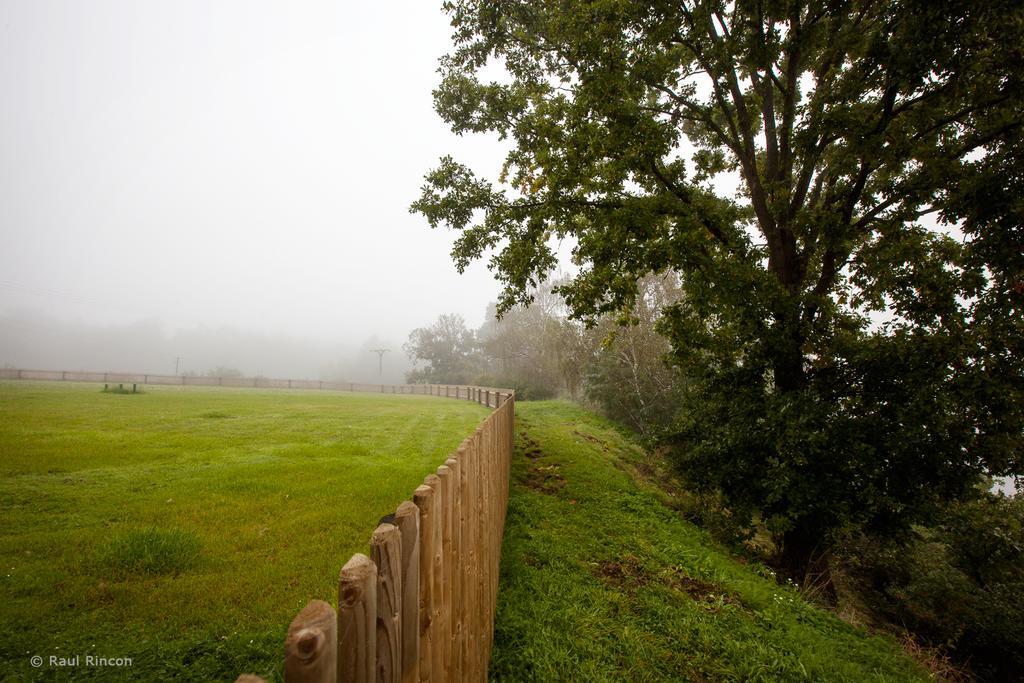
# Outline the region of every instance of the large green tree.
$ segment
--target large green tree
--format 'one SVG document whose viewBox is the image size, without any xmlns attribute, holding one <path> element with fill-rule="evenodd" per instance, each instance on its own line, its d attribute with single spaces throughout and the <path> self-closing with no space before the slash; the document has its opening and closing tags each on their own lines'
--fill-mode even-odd
<svg viewBox="0 0 1024 683">
<path fill-rule="evenodd" d="M 480 373 L 481 361 L 479 343 L 473 330 L 468 329 L 462 316 L 455 314 L 442 314 L 432 325 L 412 330 L 403 349 L 417 367 L 406 373 L 406 381 L 414 383 L 419 382 L 461 384 L 469 384 Z"/>
<path fill-rule="evenodd" d="M 981 476 L 1022 473 L 1022 327 L 1024 179 L 1024 7 L 1016 0 L 711 1 L 456 0 L 444 3 L 454 28 L 454 51 L 443 59 L 435 108 L 457 133 L 493 131 L 511 144 L 507 159 L 494 182 L 447 157 L 427 176 L 422 196 L 412 207 L 431 222 L 461 231 L 453 253 L 458 269 L 484 256 L 504 286 L 500 308 L 522 302 L 556 262 L 552 239 L 572 239 L 579 275 L 559 289 L 578 318 L 628 310 L 644 274 L 675 271 L 682 280 L 683 298 L 666 312 L 661 326 L 688 381 L 674 435 L 680 466 L 696 481 L 719 489 L 736 512 L 760 515 L 775 535 L 785 566 L 798 578 L 826 558 L 830 533 L 846 524 L 889 534 L 931 514 L 944 501 L 968 495 Z M 737 178 L 736 193 L 714 189 L 721 178 Z"/>
</svg>

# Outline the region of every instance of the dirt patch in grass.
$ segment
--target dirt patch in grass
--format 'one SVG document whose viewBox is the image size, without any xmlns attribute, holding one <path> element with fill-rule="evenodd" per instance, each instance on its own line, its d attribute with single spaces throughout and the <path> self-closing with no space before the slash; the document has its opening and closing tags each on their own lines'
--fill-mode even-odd
<svg viewBox="0 0 1024 683">
<path fill-rule="evenodd" d="M 540 459 L 544 455 L 539 446 L 538 442 L 529 436 L 525 431 L 521 431 L 520 434 L 521 445 L 524 455 L 532 460 Z"/>
<path fill-rule="evenodd" d="M 638 587 L 648 585 L 652 578 L 642 565 L 641 561 L 635 555 L 628 555 L 616 560 L 604 561 L 597 563 L 594 572 L 597 577 L 604 581 L 617 587 Z"/>
<path fill-rule="evenodd" d="M 685 593 L 691 600 L 713 606 L 729 604 L 747 608 L 739 598 L 719 583 L 693 577 L 676 568 L 666 572 L 651 572 L 636 555 L 629 554 L 621 558 L 593 563 L 593 573 L 604 582 L 620 589 L 635 589 L 654 584 L 661 584 L 673 590 Z"/>
<path fill-rule="evenodd" d="M 747 607 L 738 596 L 719 583 L 693 577 L 676 568 L 665 577 L 665 584 L 674 590 L 686 593 L 692 600 L 712 605 L 731 604 L 747 609 Z"/>
<path fill-rule="evenodd" d="M 577 430 L 573 430 L 573 434 L 580 437 L 589 442 L 601 446 L 603 452 L 609 452 L 608 443 L 605 441 L 595 436 Z"/>
<path fill-rule="evenodd" d="M 548 562 L 541 559 L 532 553 L 526 552 L 521 555 L 522 562 L 528 566 L 539 569 L 547 566 Z"/>
<path fill-rule="evenodd" d="M 559 467 L 556 463 L 552 465 L 538 465 L 534 467 L 528 472 L 525 484 L 532 489 L 547 494 L 555 494 L 566 486 L 566 481 L 562 475 L 558 472 Z"/>
<path fill-rule="evenodd" d="M 524 455 L 532 460 L 538 459 L 544 456 L 543 452 L 542 452 L 538 447 L 534 446 L 524 450 Z"/>
<path fill-rule="evenodd" d="M 659 451 L 658 454 L 649 455 L 633 460 L 614 459 L 614 466 L 634 479 L 656 489 L 663 504 L 680 511 L 680 503 L 688 495 L 677 475 L 673 473 L 666 461 L 664 451 Z"/>
</svg>

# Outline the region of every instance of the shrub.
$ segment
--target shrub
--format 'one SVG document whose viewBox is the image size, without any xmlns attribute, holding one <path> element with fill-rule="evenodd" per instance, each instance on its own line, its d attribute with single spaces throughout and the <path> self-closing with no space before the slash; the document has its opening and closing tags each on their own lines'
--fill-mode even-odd
<svg viewBox="0 0 1024 683">
<path fill-rule="evenodd" d="M 862 537 L 848 540 L 843 549 L 843 564 L 858 593 L 872 612 L 890 623 L 902 625 L 932 646 L 944 647 L 954 659 L 967 664 L 984 680 L 1010 680 L 1024 670 L 1024 553 L 1024 497 L 1008 498 L 987 494 L 976 500 L 949 506 L 936 526 L 915 528 L 912 536 L 898 543 L 883 543 Z"/>
</svg>

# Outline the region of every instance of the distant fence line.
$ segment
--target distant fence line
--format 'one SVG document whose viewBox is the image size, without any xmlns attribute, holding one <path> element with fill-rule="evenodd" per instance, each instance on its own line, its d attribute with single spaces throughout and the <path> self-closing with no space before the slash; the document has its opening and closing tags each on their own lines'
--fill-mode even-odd
<svg viewBox="0 0 1024 683">
<path fill-rule="evenodd" d="M 370 538 L 369 554 L 355 553 L 340 570 L 337 608 L 322 600 L 312 600 L 290 623 L 285 642 L 285 681 L 307 683 L 399 683 L 463 681 L 486 681 L 493 639 L 500 556 L 507 505 L 514 432 L 514 391 L 451 385 L 449 397 L 471 396 L 484 403 L 494 396 L 498 407 L 413 493 L 412 499 L 399 504 L 394 514 L 384 517 Z M 235 683 L 262 683 L 260 676 L 242 674 Z"/>
<path fill-rule="evenodd" d="M 0 368 L 0 379 L 11 379 L 49 381 L 94 382 L 98 383 L 194 386 L 218 386 L 240 388 L 298 389 L 370 393 L 413 394 L 442 396 L 472 400 L 491 407 L 498 407 L 501 395 L 510 395 L 511 390 L 500 388 L 437 384 L 376 384 L 294 379 L 195 376 L 113 372 L 57 371 L 10 368 Z"/>
</svg>

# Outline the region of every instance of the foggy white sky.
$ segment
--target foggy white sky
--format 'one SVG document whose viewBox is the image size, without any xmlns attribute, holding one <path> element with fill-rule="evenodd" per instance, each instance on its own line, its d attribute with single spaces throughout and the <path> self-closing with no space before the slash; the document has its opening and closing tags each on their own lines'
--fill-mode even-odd
<svg viewBox="0 0 1024 683">
<path fill-rule="evenodd" d="M 437 2 L 342 3 L 323 0 L 280 2 L 245 0 L 0 0 L 0 339 L 16 332 L 4 323 L 28 311 L 56 320 L 105 325 L 156 324 L 166 331 L 228 327 L 256 334 L 355 344 L 372 335 L 402 343 L 411 328 L 427 324 L 443 312 L 460 312 L 471 326 L 479 325 L 498 288 L 482 263 L 459 277 L 448 258 L 453 234 L 433 230 L 406 209 L 418 195 L 423 174 L 448 152 L 494 178 L 503 156 L 496 140 L 454 137 L 431 108 L 437 58 L 448 51 L 450 27 Z"/>
</svg>

